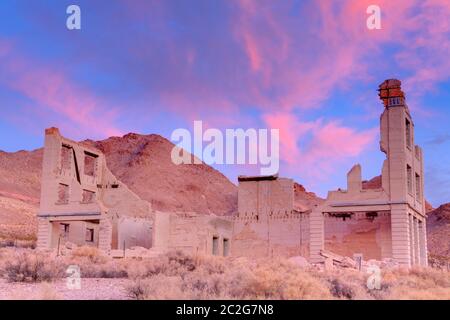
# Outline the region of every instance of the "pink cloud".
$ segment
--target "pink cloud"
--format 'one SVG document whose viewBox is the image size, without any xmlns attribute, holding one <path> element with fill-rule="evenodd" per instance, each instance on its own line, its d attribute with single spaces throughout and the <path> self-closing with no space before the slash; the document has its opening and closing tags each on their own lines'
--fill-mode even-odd
<svg viewBox="0 0 450 320">
<path fill-rule="evenodd" d="M 281 160 L 285 163 L 287 171 L 308 176 L 324 177 L 333 167 L 345 160 L 353 158 L 358 156 L 370 146 L 374 142 L 378 132 L 378 128 L 358 131 L 352 128 L 341 125 L 339 121 L 334 120 L 326 122 L 322 118 L 315 121 L 301 121 L 294 115 L 290 113 L 279 113 L 275 114 L 265 114 L 264 119 L 269 128 L 280 129 L 280 146 Z"/>
<path fill-rule="evenodd" d="M 256 71 L 260 70 L 262 62 L 261 59 L 255 40 L 249 33 L 245 33 L 243 36 L 245 45 L 246 52 L 248 56 L 252 70 Z"/>
<path fill-rule="evenodd" d="M 53 125 L 60 126 L 64 129 L 79 136 L 81 130 L 84 136 L 92 134 L 100 137 L 123 134 L 114 124 L 118 116 L 118 110 L 108 105 L 89 90 L 80 86 L 60 72 L 56 70 L 54 66 L 46 66 L 30 58 L 26 58 L 18 52 L 14 51 L 9 45 L 9 50 L 2 50 L 5 46 L 0 44 L 0 66 L 2 70 L 0 81 L 3 85 L 23 95 L 31 100 L 37 105 L 44 107 L 60 116 L 62 121 Z M 47 114 L 41 110 L 35 108 L 34 112 L 48 119 Z"/>
<path fill-rule="evenodd" d="M 287 1 L 275 5 L 269 1 L 246 0 L 240 1 L 233 25 L 236 39 L 240 42 L 248 61 L 249 72 L 254 73 L 247 94 L 265 110 L 281 109 L 285 111 L 301 108 L 317 108 L 327 99 L 336 88 L 349 88 L 354 81 L 374 81 L 374 70 L 367 69 L 371 61 L 376 60 L 380 62 L 380 67 L 377 73 L 386 72 L 386 78 L 396 76 L 388 73 L 390 66 L 383 57 L 386 53 L 380 46 L 387 44 L 398 45 L 397 62 L 401 69 L 413 74 L 404 80 L 406 90 L 420 95 L 440 82 L 450 77 L 450 51 L 449 20 L 450 12 L 448 0 L 403 0 L 395 1 L 381 0 L 376 3 L 382 9 L 382 30 L 371 31 L 366 28 L 367 6 L 374 4 L 371 0 L 338 1 L 331 3 L 327 0 L 314 2 L 306 8 L 312 16 L 305 21 L 306 31 L 294 28 L 299 27 L 297 14 L 291 17 L 292 3 Z M 265 91 L 275 92 L 269 97 Z"/>
</svg>

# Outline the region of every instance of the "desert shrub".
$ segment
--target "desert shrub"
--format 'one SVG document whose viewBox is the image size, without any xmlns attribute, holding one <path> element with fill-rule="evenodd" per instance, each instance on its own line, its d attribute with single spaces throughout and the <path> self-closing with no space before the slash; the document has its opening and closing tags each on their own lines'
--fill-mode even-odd
<svg viewBox="0 0 450 320">
<path fill-rule="evenodd" d="M 128 278 L 127 267 L 127 263 L 124 261 L 113 260 L 100 252 L 98 248 L 87 246 L 81 246 L 72 250 L 71 255 L 65 258 L 64 261 L 66 268 L 70 265 L 76 265 L 80 267 L 81 278 Z"/>
<path fill-rule="evenodd" d="M 450 271 L 450 257 L 441 255 L 431 254 L 430 254 L 428 259 L 429 263 L 429 266 L 435 268 L 443 270 Z"/>
<path fill-rule="evenodd" d="M 36 241 L 34 240 L 26 240 L 8 239 L 1 239 L 0 242 L 0 248 L 6 248 L 11 247 L 18 248 L 31 249 L 35 249 L 36 245 Z"/>
<path fill-rule="evenodd" d="M 53 279 L 61 277 L 63 273 L 63 269 L 56 263 L 50 261 L 46 255 L 38 253 L 28 252 L 19 252 L 12 255 L 10 259 L 6 261 L 3 267 L 3 273 L 10 282 L 35 282 L 50 281 Z"/>
<path fill-rule="evenodd" d="M 79 266 L 82 279 L 83 278 L 128 278 L 127 265 L 124 261 L 116 261 L 105 257 L 99 260 L 102 262 L 94 262 L 98 258 L 92 258 L 88 256 L 79 256 L 75 257 L 73 256 L 63 260 L 66 269 L 71 265 L 75 265 Z"/>
<path fill-rule="evenodd" d="M 188 292 L 182 290 L 182 279 L 178 276 L 168 276 L 161 274 L 145 279 L 139 279 L 135 281 L 127 287 L 127 291 L 130 298 L 138 300 L 162 300 L 185 299 L 189 299 L 190 296 Z"/>
<path fill-rule="evenodd" d="M 450 273 L 446 271 L 429 268 L 414 268 L 412 269 L 400 269 L 390 270 L 383 273 L 382 284 L 386 289 L 381 292 L 379 299 L 387 299 L 391 300 L 404 299 L 409 299 L 418 300 L 427 299 L 436 300 L 441 299 L 446 300 L 450 300 Z"/>
<path fill-rule="evenodd" d="M 214 256 L 200 255 L 195 257 L 195 262 L 196 268 L 201 268 L 203 272 L 204 272 L 211 275 L 214 274 L 223 274 L 228 268 L 227 263 L 227 259 L 219 256 Z"/>
<path fill-rule="evenodd" d="M 197 266 L 196 260 L 193 256 L 189 255 L 186 254 L 181 251 L 177 250 L 179 251 L 173 251 L 168 253 L 167 256 L 169 265 L 172 265 L 174 270 L 180 270 L 193 271 Z"/>
<path fill-rule="evenodd" d="M 438 270 L 430 268 L 414 268 L 410 270 L 410 275 L 418 278 L 422 280 L 428 280 L 432 281 L 431 286 L 438 286 L 446 288 L 450 288 L 450 273 L 443 270 Z"/>
<path fill-rule="evenodd" d="M 135 281 L 130 284 L 126 286 L 127 293 L 129 297 L 135 300 L 144 300 L 146 296 L 147 291 L 147 286 L 144 282 L 144 281 L 140 279 L 136 279 Z"/>
<path fill-rule="evenodd" d="M 283 263 L 263 262 L 253 267 L 251 262 L 234 261 L 228 260 L 226 264 L 221 258 L 213 257 L 194 259 L 192 271 L 180 273 L 176 275 L 161 272 L 146 278 L 137 278 L 128 289 L 130 297 L 137 299 L 315 299 L 332 298 L 325 282 L 314 278 L 299 268 L 293 268 L 291 264 Z"/>
<path fill-rule="evenodd" d="M 168 271 L 168 260 L 165 256 L 160 259 L 146 259 L 139 261 L 130 260 L 127 265 L 127 273 L 129 278 L 134 279 L 139 279 L 149 277 L 163 273 Z"/>
<path fill-rule="evenodd" d="M 216 274 L 210 275 L 204 272 L 205 270 L 198 269 L 191 273 L 187 274 L 181 278 L 181 288 L 182 292 L 189 295 L 188 299 L 202 300 L 209 299 L 223 299 L 232 298 L 228 293 L 228 287 L 227 278 L 222 274 Z"/>
<path fill-rule="evenodd" d="M 95 263 L 103 263 L 108 260 L 107 259 L 99 250 L 98 248 L 90 246 L 80 246 L 82 247 L 77 247 L 73 249 L 71 255 L 76 258 L 87 258 L 90 262 Z"/>
<path fill-rule="evenodd" d="M 322 279 L 314 278 L 307 272 L 284 261 L 273 262 L 267 261 L 262 261 L 253 272 L 255 276 L 247 289 L 248 293 L 255 298 L 270 299 L 327 299 L 331 297 L 327 284 Z"/>
<path fill-rule="evenodd" d="M 354 298 L 355 293 L 354 292 L 351 286 L 348 285 L 337 279 L 334 279 L 330 282 L 331 286 L 331 290 L 330 290 L 332 295 L 338 298 L 343 298 L 350 299 Z"/>
<path fill-rule="evenodd" d="M 2 239 L 4 240 L 0 240 L 0 248 L 9 247 L 14 247 L 15 245 L 15 241 L 10 239 Z"/>
<path fill-rule="evenodd" d="M 150 277 L 161 274 L 168 276 L 183 276 L 192 272 L 199 268 L 204 272 L 208 274 L 223 273 L 225 270 L 224 260 L 219 257 L 199 256 L 190 256 L 180 251 L 174 251 L 156 258 L 144 259 L 139 261 L 128 260 L 128 264 L 127 271 L 130 278 L 134 279 Z"/>
<path fill-rule="evenodd" d="M 359 300 L 366 299 L 374 299 L 374 295 L 379 291 L 375 290 L 370 290 L 367 286 L 367 279 L 369 274 L 352 269 L 335 269 L 337 270 L 328 271 L 322 276 L 326 279 L 329 284 L 330 292 L 334 298 L 341 299 Z"/>
</svg>

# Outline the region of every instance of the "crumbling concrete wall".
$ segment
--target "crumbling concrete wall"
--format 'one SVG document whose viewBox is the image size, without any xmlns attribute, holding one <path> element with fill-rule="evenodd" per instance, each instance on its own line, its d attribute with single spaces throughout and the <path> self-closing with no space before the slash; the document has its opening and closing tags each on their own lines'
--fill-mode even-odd
<svg viewBox="0 0 450 320">
<path fill-rule="evenodd" d="M 127 240 L 137 246 L 147 247 L 151 245 L 151 226 L 153 217 L 150 204 L 140 198 L 132 192 L 111 173 L 107 167 L 105 157 L 101 151 L 90 146 L 67 139 L 61 136 L 57 128 L 46 129 L 45 139 L 40 208 L 38 215 L 38 249 L 52 249 L 60 242 L 64 232 L 59 226 L 63 223 L 70 225 L 64 239 L 80 245 L 94 245 L 105 251 L 119 247 L 119 241 Z M 140 223 L 132 223 L 126 217 L 141 218 Z M 87 240 L 89 232 L 93 232 L 92 241 Z"/>
<path fill-rule="evenodd" d="M 131 217 L 121 217 L 118 222 L 118 227 L 117 231 L 118 237 L 118 248 L 123 249 L 123 248 L 140 247 L 146 248 L 148 249 L 152 247 L 152 232 L 153 222 L 148 219 L 139 218 Z"/>
<path fill-rule="evenodd" d="M 243 176 L 239 177 L 238 200 L 238 212 L 240 216 L 256 214 L 262 215 L 264 214 L 284 212 L 289 213 L 294 209 L 294 195 L 293 180 L 286 178 L 279 178 L 274 176 L 248 177 Z"/>
<path fill-rule="evenodd" d="M 160 251 L 179 250 L 192 254 L 221 255 L 229 255 L 229 248 L 232 244 L 233 223 L 226 218 L 210 215 L 198 215 L 194 213 L 175 213 L 157 212 L 155 215 L 155 249 Z"/>
<path fill-rule="evenodd" d="M 300 256 L 309 257 L 309 214 L 303 213 L 294 213 L 284 214 L 276 215 L 259 219 L 246 217 L 237 217 L 233 219 L 234 226 L 232 246 L 232 256 L 261 257 L 288 257 L 302 255 Z"/>
<path fill-rule="evenodd" d="M 427 266 L 427 260 L 425 203 L 423 193 L 423 157 L 421 148 L 414 144 L 414 125 L 401 88 L 401 82 L 393 78 L 382 83 L 379 88 L 380 96 L 385 108 L 380 118 L 380 150 L 386 154 L 382 169 L 381 187 L 376 189 L 363 189 L 361 185 L 361 168 L 358 164 L 350 170 L 347 176 L 347 189 L 329 192 L 326 202 L 318 208 L 314 209 L 311 215 L 311 241 L 310 250 L 312 262 L 323 261 L 319 253 L 325 247 L 343 254 L 358 253 L 365 253 L 366 258 L 392 258 L 401 265 L 408 267 L 414 265 Z M 373 219 L 366 219 L 367 215 L 377 217 Z"/>
<path fill-rule="evenodd" d="M 392 257 L 391 236 L 391 221 L 389 212 L 382 212 L 378 213 L 356 213 L 347 217 L 343 217 L 327 214 L 325 218 L 324 228 L 325 238 L 325 249 L 343 256 L 353 257 L 353 254 L 358 253 L 362 254 L 364 259 L 368 260 L 372 259 L 379 260 Z"/>
<path fill-rule="evenodd" d="M 280 256 L 287 257 L 300 255 L 309 256 L 309 213 L 294 210 L 294 185 L 292 179 L 282 178 L 275 176 L 259 176 L 257 177 L 239 177 L 238 195 L 239 195 L 238 216 L 233 218 L 234 229 L 233 233 L 232 250 L 232 256 L 263 257 L 275 257 Z"/>
</svg>

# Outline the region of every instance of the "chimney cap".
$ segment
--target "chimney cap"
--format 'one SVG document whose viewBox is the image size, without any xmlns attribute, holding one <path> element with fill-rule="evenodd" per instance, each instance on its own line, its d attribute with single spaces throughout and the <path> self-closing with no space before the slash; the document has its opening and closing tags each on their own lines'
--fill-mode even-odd
<svg viewBox="0 0 450 320">
<path fill-rule="evenodd" d="M 55 127 L 52 127 L 45 129 L 45 135 L 60 135 L 59 129 Z"/>
<path fill-rule="evenodd" d="M 384 106 L 387 107 L 389 106 L 389 100 L 392 98 L 401 98 L 399 99 L 398 99 L 401 105 L 403 105 L 405 97 L 404 93 L 401 89 L 401 81 L 396 79 L 388 79 L 383 82 L 383 83 L 379 85 L 379 97 L 383 102 Z"/>
<path fill-rule="evenodd" d="M 383 83 L 379 85 L 379 90 L 387 89 L 400 88 L 401 88 L 401 81 L 397 79 L 388 79 L 383 82 Z"/>
</svg>

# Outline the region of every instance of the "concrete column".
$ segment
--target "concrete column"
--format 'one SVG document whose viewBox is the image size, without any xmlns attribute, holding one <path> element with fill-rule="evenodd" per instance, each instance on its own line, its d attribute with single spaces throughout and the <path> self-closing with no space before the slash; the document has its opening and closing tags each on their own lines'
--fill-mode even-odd
<svg viewBox="0 0 450 320">
<path fill-rule="evenodd" d="M 99 249 L 109 254 L 110 250 L 111 250 L 112 238 L 112 225 L 111 221 L 107 218 L 103 217 L 100 221 L 99 230 L 99 246 L 98 244 Z"/>
<path fill-rule="evenodd" d="M 416 260 L 416 248 L 414 244 L 415 242 L 415 232 L 410 232 L 410 244 L 411 242 L 410 248 L 410 252 L 411 262 L 412 266 L 415 262 Z M 415 218 L 412 216 L 414 215 L 409 215 L 409 230 L 414 230 L 414 226 Z"/>
<path fill-rule="evenodd" d="M 392 258 L 392 245 L 391 224 L 390 213 L 389 216 L 385 216 L 386 214 L 381 212 L 382 218 L 380 221 L 380 231 L 381 253 L 381 258 L 384 259 L 388 258 Z"/>
<path fill-rule="evenodd" d="M 427 244 L 426 225 L 426 221 L 424 218 L 423 221 L 419 221 L 419 232 L 420 254 L 421 252 L 420 259 L 420 265 L 424 267 L 428 267 L 428 255 Z"/>
<path fill-rule="evenodd" d="M 414 236 L 415 242 L 413 243 L 415 248 L 416 255 L 415 256 L 414 264 L 416 265 L 420 265 L 420 260 L 421 252 L 419 234 L 419 222 L 417 218 L 414 218 L 414 231 L 415 235 Z"/>
<path fill-rule="evenodd" d="M 169 249 L 170 239 L 170 227 L 171 213 L 155 212 L 154 218 L 154 222 L 152 230 L 152 247 L 158 250 L 163 252 Z"/>
<path fill-rule="evenodd" d="M 320 209 L 314 208 L 310 215 L 310 261 L 313 263 L 323 262 L 323 258 L 320 254 L 320 250 L 324 249 L 324 218 L 323 214 Z"/>
<path fill-rule="evenodd" d="M 43 250 L 48 249 L 50 248 L 51 240 L 51 230 L 52 232 L 51 224 L 48 220 L 47 218 L 38 218 L 38 222 L 37 243 L 37 249 L 39 250 Z"/>
<path fill-rule="evenodd" d="M 407 206 L 403 204 L 397 205 L 392 205 L 391 210 L 391 221 L 392 229 L 391 227 L 392 237 L 392 249 L 393 259 L 397 261 L 401 265 L 407 267 L 411 267 L 411 256 L 409 219 L 408 215 Z"/>
</svg>

